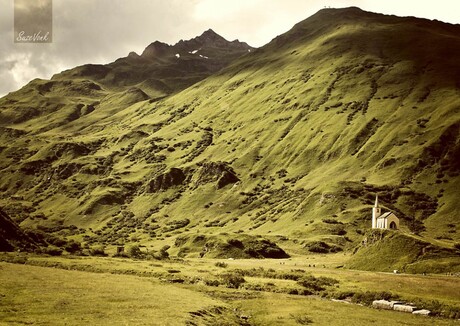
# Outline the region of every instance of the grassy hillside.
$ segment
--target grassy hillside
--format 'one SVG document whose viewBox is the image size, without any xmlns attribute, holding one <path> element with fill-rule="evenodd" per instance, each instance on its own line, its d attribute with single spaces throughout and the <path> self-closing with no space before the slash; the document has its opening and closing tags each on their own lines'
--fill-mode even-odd
<svg viewBox="0 0 460 326">
<path fill-rule="evenodd" d="M 290 247 L 296 253 L 306 253 L 318 243 L 334 252 L 354 249 L 370 226 L 371 206 L 377 192 L 385 211 L 392 210 L 400 217 L 402 230 L 442 247 L 451 248 L 460 238 L 457 228 L 460 144 L 460 68 L 457 62 L 460 51 L 460 26 L 419 19 L 380 15 L 349 8 L 322 10 L 263 47 L 249 53 L 221 71 L 174 95 L 161 99 L 145 99 L 142 90 L 108 94 L 99 104 L 106 114 L 98 115 L 98 109 L 77 120 L 63 122 L 42 132 L 43 125 L 68 111 L 57 109 L 38 125 L 32 120 L 11 118 L 4 128 L 0 158 L 2 201 L 13 217 L 22 208 L 33 207 L 36 211 L 21 222 L 23 226 L 41 225 L 56 230 L 74 225 L 81 231 L 71 236 L 89 245 L 99 244 L 112 245 L 136 242 L 145 245 L 174 245 L 178 237 L 199 234 L 217 236 L 225 242 L 240 233 L 262 237 Z M 12 200 L 12 195 L 21 196 L 22 200 Z M 84 101 L 91 102 L 91 92 Z"/>
<path fill-rule="evenodd" d="M 419 273 L 442 273 L 443 271 L 460 272 L 459 250 L 444 248 L 422 240 L 420 238 L 398 232 L 374 230 L 368 233 L 362 246 L 358 248 L 347 264 L 347 267 L 355 269 L 393 272 L 395 269 L 400 272 Z"/>
</svg>

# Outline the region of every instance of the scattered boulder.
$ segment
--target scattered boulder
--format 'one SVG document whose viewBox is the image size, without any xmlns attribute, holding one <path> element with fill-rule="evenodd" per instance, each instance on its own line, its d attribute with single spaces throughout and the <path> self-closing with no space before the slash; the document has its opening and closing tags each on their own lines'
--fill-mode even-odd
<svg viewBox="0 0 460 326">
<path fill-rule="evenodd" d="M 393 305 L 390 301 L 384 300 L 374 300 L 372 304 L 372 307 L 378 309 L 392 310 L 393 309 Z"/>
<path fill-rule="evenodd" d="M 393 310 L 403 312 L 412 313 L 418 308 L 416 307 L 411 305 L 403 304 L 395 304 L 394 303 Z"/>
<path fill-rule="evenodd" d="M 398 301 L 391 301 L 385 300 L 381 299 L 383 300 L 374 300 L 372 304 L 372 307 L 378 309 L 393 310 L 395 305 L 400 304 L 400 305 L 405 303 L 404 302 Z"/>
<path fill-rule="evenodd" d="M 427 316 L 431 314 L 431 311 L 426 309 L 422 309 L 420 310 L 416 310 L 412 312 L 412 314 L 421 315 Z"/>
</svg>

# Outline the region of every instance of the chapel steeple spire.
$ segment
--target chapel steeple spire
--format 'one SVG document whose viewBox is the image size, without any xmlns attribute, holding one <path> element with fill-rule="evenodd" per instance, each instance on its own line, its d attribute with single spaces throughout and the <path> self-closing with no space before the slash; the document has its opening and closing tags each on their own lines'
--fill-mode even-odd
<svg viewBox="0 0 460 326">
<path fill-rule="evenodd" d="M 375 204 L 373 208 L 372 209 L 372 229 L 377 228 L 377 220 L 381 215 L 381 208 L 379 207 L 378 200 L 378 194 L 376 194 Z"/>
</svg>

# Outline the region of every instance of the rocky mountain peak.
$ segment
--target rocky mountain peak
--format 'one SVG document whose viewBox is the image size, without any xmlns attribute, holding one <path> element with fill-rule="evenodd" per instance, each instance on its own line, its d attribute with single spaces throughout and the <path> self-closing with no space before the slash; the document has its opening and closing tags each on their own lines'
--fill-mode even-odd
<svg viewBox="0 0 460 326">
<path fill-rule="evenodd" d="M 200 35 L 189 40 L 180 40 L 179 42 L 172 46 L 162 42 L 156 41 L 147 46 L 141 55 L 142 58 L 146 58 L 148 59 L 174 55 L 175 53 L 183 51 L 188 52 L 194 51 L 205 48 L 214 48 L 233 49 L 238 51 L 252 49 L 247 43 L 238 41 L 239 40 L 229 41 L 211 29 L 208 29 Z M 130 54 L 131 59 L 134 56 Z"/>
<path fill-rule="evenodd" d="M 211 29 L 207 29 L 209 30 L 204 31 L 201 35 L 186 41 L 182 40 L 177 43 L 174 47 L 180 49 L 191 51 L 201 48 L 207 47 L 220 48 L 244 49 L 253 49 L 247 43 L 241 42 L 237 40 L 233 41 L 229 41 L 224 38 Z"/>
<path fill-rule="evenodd" d="M 228 41 L 227 40 L 215 32 L 211 29 L 208 29 L 199 36 L 196 38 L 206 42 L 207 42 L 226 41 Z"/>
<path fill-rule="evenodd" d="M 156 41 L 155 41 L 145 48 L 145 49 L 141 55 L 143 57 L 144 57 L 148 58 L 161 56 L 168 52 L 169 48 L 170 50 L 170 45 L 167 44 L 162 42 Z"/>
</svg>

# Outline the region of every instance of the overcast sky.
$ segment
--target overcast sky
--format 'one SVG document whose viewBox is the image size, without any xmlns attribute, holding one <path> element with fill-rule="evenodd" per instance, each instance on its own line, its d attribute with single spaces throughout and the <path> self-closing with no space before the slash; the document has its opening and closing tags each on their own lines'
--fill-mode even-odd
<svg viewBox="0 0 460 326">
<path fill-rule="evenodd" d="M 313 0 L 130 0 L 53 0 L 53 30 L 51 43 L 36 44 L 14 43 L 14 0 L 0 0 L 0 97 L 21 87 L 34 78 L 49 78 L 55 73 L 86 63 L 108 63 L 133 51 L 141 53 L 146 46 L 157 39 L 172 45 L 181 39 L 190 39 L 210 28 L 229 40 L 238 39 L 256 47 L 262 46 L 278 35 L 287 31 L 296 23 L 307 18 L 325 6 L 338 7 L 357 6 L 364 10 L 401 16 L 413 16 L 439 20 L 455 24 L 460 23 L 460 0 L 425 0 L 419 1 L 397 0 L 331 0 L 327 1 Z M 31 2 L 44 0 L 25 0 Z"/>
</svg>

